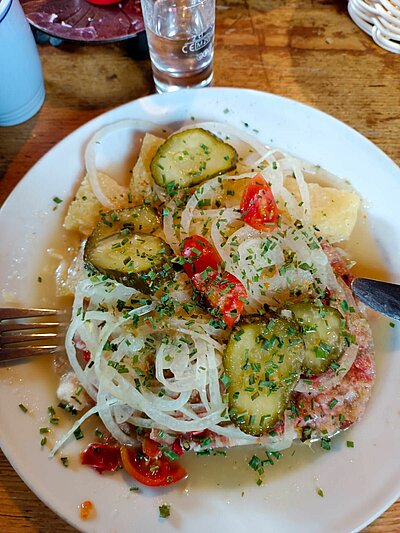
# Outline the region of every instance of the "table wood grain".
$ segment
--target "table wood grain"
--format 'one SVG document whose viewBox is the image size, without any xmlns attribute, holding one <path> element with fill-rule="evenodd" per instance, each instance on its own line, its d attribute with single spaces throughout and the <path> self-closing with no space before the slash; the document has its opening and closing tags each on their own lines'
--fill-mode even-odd
<svg viewBox="0 0 400 533">
<path fill-rule="evenodd" d="M 244 87 L 266 91 L 291 98 L 325 111 L 353 127 L 386 152 L 396 163 L 400 163 L 400 57 L 380 49 L 373 41 L 353 24 L 346 11 L 347 2 L 342 0 L 218 0 L 215 58 L 214 86 Z M 58 48 L 47 45 L 39 45 L 47 91 L 44 106 L 37 115 L 22 125 L 0 129 L 0 205 L 32 165 L 61 139 L 92 118 L 118 105 L 154 92 L 149 61 L 133 59 L 131 42 L 96 46 L 63 43 Z M 36 498 L 21 480 L 1 453 L 0 458 L 0 524 L 5 532 L 70 532 L 75 531 Z M 369 533 L 392 533 L 400 531 L 400 500 L 365 530 Z"/>
</svg>

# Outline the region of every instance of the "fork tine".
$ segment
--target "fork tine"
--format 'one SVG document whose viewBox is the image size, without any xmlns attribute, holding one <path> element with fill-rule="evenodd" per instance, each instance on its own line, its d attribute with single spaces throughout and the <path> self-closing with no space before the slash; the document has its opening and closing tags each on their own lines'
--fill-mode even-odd
<svg viewBox="0 0 400 533">
<path fill-rule="evenodd" d="M 55 322 L 23 323 L 8 322 L 6 323 L 0 323 L 0 336 L 4 332 L 39 329 L 48 328 L 55 328 L 66 325 L 60 322 Z"/>
<path fill-rule="evenodd" d="M 32 346 L 30 347 L 18 347 L 2 349 L 0 351 L 0 362 L 6 362 L 12 360 L 20 359 L 32 356 L 54 354 L 62 348 L 59 346 Z"/>
<path fill-rule="evenodd" d="M 22 334 L 0 335 L 0 348 L 5 345 L 28 342 L 43 341 L 52 339 L 62 338 L 56 333 L 34 333 L 30 334 Z"/>
<path fill-rule="evenodd" d="M 0 363 L 37 355 L 53 354 L 62 350 L 65 330 L 65 319 L 67 315 L 65 311 L 52 309 L 22 308 L 0 308 Z M 53 321 L 46 321 L 46 317 L 54 317 Z"/>
<path fill-rule="evenodd" d="M 64 314 L 58 310 L 52 309 L 48 309 L 26 308 L 0 308 L 0 315 L 2 320 L 7 320 L 11 319 L 37 317 L 57 315 Z"/>
</svg>

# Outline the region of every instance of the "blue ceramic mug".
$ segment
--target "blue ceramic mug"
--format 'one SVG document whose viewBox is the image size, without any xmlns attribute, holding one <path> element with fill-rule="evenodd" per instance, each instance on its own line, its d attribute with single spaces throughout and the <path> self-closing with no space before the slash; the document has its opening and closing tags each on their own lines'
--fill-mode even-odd
<svg viewBox="0 0 400 533">
<path fill-rule="evenodd" d="M 18 0 L 0 0 L 0 126 L 9 126 L 21 123 L 29 119 L 39 110 L 43 103 L 45 94 L 43 75 L 40 59 L 34 38 L 21 6 Z"/>
</svg>

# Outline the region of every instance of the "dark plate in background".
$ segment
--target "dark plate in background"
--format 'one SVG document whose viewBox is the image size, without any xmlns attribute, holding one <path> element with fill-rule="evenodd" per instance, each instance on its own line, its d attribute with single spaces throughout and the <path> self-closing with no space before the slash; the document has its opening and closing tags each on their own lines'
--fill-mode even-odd
<svg viewBox="0 0 400 533">
<path fill-rule="evenodd" d="M 145 30 L 141 11 L 140 0 L 122 0 L 120 3 L 108 6 L 99 6 L 91 4 L 84 0 L 20 0 L 27 18 L 31 25 L 49 35 L 65 40 L 91 42 L 111 42 L 130 38 Z"/>
</svg>

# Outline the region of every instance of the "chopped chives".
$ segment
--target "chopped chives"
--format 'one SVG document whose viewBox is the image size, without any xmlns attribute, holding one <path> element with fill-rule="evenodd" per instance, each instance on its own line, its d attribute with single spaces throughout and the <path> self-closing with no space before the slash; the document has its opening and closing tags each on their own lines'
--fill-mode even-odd
<svg viewBox="0 0 400 533">
<path fill-rule="evenodd" d="M 84 435 L 80 427 L 80 426 L 74 431 L 74 435 L 77 441 L 78 440 L 83 439 Z"/>
<path fill-rule="evenodd" d="M 167 457 L 172 460 L 177 460 L 175 459 L 179 458 L 179 454 L 178 454 L 172 450 L 166 447 L 162 449 L 163 455 Z"/>
<path fill-rule="evenodd" d="M 171 506 L 167 504 L 162 504 L 164 505 L 159 506 L 159 517 L 164 519 L 169 517 L 170 515 L 170 510 Z"/>
<path fill-rule="evenodd" d="M 333 409 L 338 402 L 339 401 L 335 398 L 333 398 L 329 403 L 328 405 L 329 409 Z"/>
<path fill-rule="evenodd" d="M 252 469 L 256 471 L 259 468 L 261 461 L 258 456 L 253 455 L 251 459 L 248 464 Z"/>
<path fill-rule="evenodd" d="M 321 440 L 321 447 L 326 450 L 331 450 L 331 441 L 329 437 L 322 437 Z"/>
</svg>

